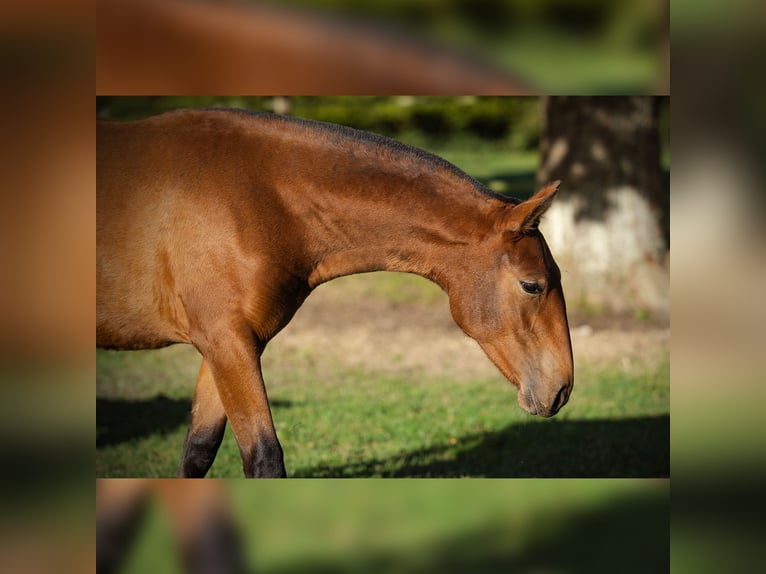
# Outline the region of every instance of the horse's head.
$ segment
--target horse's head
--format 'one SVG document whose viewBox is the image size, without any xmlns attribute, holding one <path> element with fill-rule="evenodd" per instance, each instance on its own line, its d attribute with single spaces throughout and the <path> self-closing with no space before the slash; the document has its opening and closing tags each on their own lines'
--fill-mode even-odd
<svg viewBox="0 0 766 574">
<path fill-rule="evenodd" d="M 492 232 L 477 244 L 470 260 L 464 262 L 459 273 L 461 277 L 450 290 L 450 306 L 455 321 L 470 336 L 476 340 L 500 371 L 519 389 L 518 402 L 527 412 L 547 417 L 555 414 L 568 401 L 573 385 L 573 359 L 560 272 L 538 227 L 540 218 L 553 199 L 558 189 L 557 182 L 542 189 L 528 200 L 515 205 L 502 205 Z"/>
</svg>

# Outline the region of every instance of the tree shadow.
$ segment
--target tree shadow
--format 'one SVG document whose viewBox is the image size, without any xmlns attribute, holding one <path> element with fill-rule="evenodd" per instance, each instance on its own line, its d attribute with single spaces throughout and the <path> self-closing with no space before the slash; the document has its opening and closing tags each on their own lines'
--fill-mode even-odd
<svg viewBox="0 0 766 574">
<path fill-rule="evenodd" d="M 179 426 L 185 426 L 190 422 L 191 400 L 170 398 L 163 394 L 159 394 L 152 398 L 133 400 L 96 398 L 97 438 L 96 436 L 96 448 L 109 446 L 157 434 L 165 434 L 177 430 Z M 273 400 L 271 404 L 273 408 L 287 408 L 293 405 L 291 400 Z"/>
<path fill-rule="evenodd" d="M 553 420 L 510 425 L 499 431 L 473 434 L 459 438 L 458 445 L 445 444 L 417 450 L 384 459 L 376 459 L 346 464 L 299 469 L 293 474 L 297 477 L 509 477 L 571 478 L 669 477 L 669 414 L 617 420 Z"/>
<path fill-rule="evenodd" d="M 312 557 L 270 569 L 270 574 L 291 574 L 296 573 L 321 574 L 355 572 L 398 572 L 402 574 L 417 574 L 432 572 L 460 574 L 464 572 L 501 573 L 565 572 L 571 574 L 594 574 L 664 572 L 669 570 L 669 489 L 645 488 L 626 495 L 583 508 L 563 507 L 544 511 L 525 522 L 509 526 L 509 521 L 495 520 L 457 535 L 447 536 L 428 544 L 399 551 L 378 549 L 365 551 L 361 548 L 337 557 Z"/>
</svg>

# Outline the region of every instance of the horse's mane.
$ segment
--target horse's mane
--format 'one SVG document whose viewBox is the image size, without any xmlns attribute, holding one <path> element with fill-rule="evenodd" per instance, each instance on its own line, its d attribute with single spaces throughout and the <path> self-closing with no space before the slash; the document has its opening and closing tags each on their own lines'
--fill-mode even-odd
<svg viewBox="0 0 766 574">
<path fill-rule="evenodd" d="M 248 115 L 253 117 L 292 123 L 301 126 L 310 131 L 318 132 L 332 139 L 339 137 L 349 139 L 380 150 L 395 156 L 402 156 L 427 165 L 433 169 L 443 169 L 470 183 L 474 190 L 483 196 L 489 197 L 506 203 L 517 204 L 521 200 L 495 193 L 486 186 L 453 164 L 433 153 L 382 135 L 337 124 L 275 114 L 268 112 L 257 112 L 248 110 L 231 108 L 218 108 L 213 111 L 223 111 Z"/>
</svg>

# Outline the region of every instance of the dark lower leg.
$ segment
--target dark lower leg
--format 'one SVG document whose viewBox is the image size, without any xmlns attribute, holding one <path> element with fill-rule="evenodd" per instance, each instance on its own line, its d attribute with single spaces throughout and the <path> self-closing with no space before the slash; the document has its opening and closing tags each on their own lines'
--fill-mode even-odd
<svg viewBox="0 0 766 574">
<path fill-rule="evenodd" d="M 286 477 L 286 472 L 283 459 L 283 451 L 279 442 L 276 437 L 272 438 L 262 437 L 255 445 L 253 451 L 249 453 L 241 452 L 243 460 L 243 467 L 246 476 L 256 478 L 282 478 Z"/>
<path fill-rule="evenodd" d="M 148 499 L 147 482 L 141 479 L 127 480 L 107 479 L 98 481 L 97 487 L 96 546 L 97 574 L 113 574 L 124 563 L 126 554 L 130 549 L 145 513 Z"/>
<path fill-rule="evenodd" d="M 203 478 L 207 473 L 212 465 L 223 438 L 226 421 L 225 417 L 219 424 L 205 428 L 194 428 L 191 424 L 188 430 L 184 444 L 181 462 L 178 473 L 178 478 Z"/>
<path fill-rule="evenodd" d="M 242 574 L 245 570 L 242 549 L 237 529 L 230 516 L 223 512 L 217 512 L 210 515 L 194 536 L 181 542 L 181 552 L 186 572 L 190 574 Z"/>
<path fill-rule="evenodd" d="M 181 554 L 185 572 L 192 574 L 242 574 L 245 570 L 244 551 L 228 498 L 226 489 L 227 483 L 219 481 L 163 481 L 159 486 L 163 493 L 163 498 Z"/>
<path fill-rule="evenodd" d="M 226 415 L 218 394 L 212 374 L 206 362 L 202 362 L 197 381 L 192 406 L 192 416 L 190 425 L 186 436 L 181 462 L 178 473 L 178 477 L 199 478 L 204 477 L 212 465 L 223 438 L 226 422 Z"/>
<path fill-rule="evenodd" d="M 217 391 L 215 396 L 222 408 L 236 438 L 243 461 L 244 474 L 249 477 L 286 477 L 282 449 L 277 438 L 261 370 L 260 358 L 252 331 L 248 328 L 243 330 L 240 338 L 230 338 L 224 346 L 219 342 L 208 348 L 200 349 L 209 367 L 210 377 L 200 375 L 197 389 L 204 387 L 200 383 L 214 380 Z"/>
</svg>

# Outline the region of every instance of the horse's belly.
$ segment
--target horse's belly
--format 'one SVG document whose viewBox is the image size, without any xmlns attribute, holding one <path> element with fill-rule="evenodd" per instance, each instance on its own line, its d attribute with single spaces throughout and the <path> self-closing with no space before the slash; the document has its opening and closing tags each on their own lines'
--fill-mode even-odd
<svg viewBox="0 0 766 574">
<path fill-rule="evenodd" d="M 104 349 L 121 350 L 145 350 L 162 348 L 173 344 L 186 341 L 173 340 L 163 336 L 161 334 L 144 331 L 138 332 L 131 332 L 124 330 L 115 330 L 107 326 L 98 325 L 97 328 L 97 346 Z"/>
<path fill-rule="evenodd" d="M 108 304 L 97 305 L 96 343 L 98 347 L 110 349 L 125 350 L 153 349 L 167 346 L 176 343 L 184 343 L 189 342 L 188 336 L 176 325 L 171 324 L 166 320 L 158 315 L 155 310 L 136 308 L 129 310 L 122 308 L 118 309 Z"/>
<path fill-rule="evenodd" d="M 101 273 L 102 269 L 97 266 L 96 337 L 97 346 L 104 348 L 121 349 L 149 349 L 158 348 L 181 342 L 189 342 L 188 323 L 182 306 L 172 294 L 149 276 L 144 277 L 133 268 L 133 273 Z"/>
</svg>

